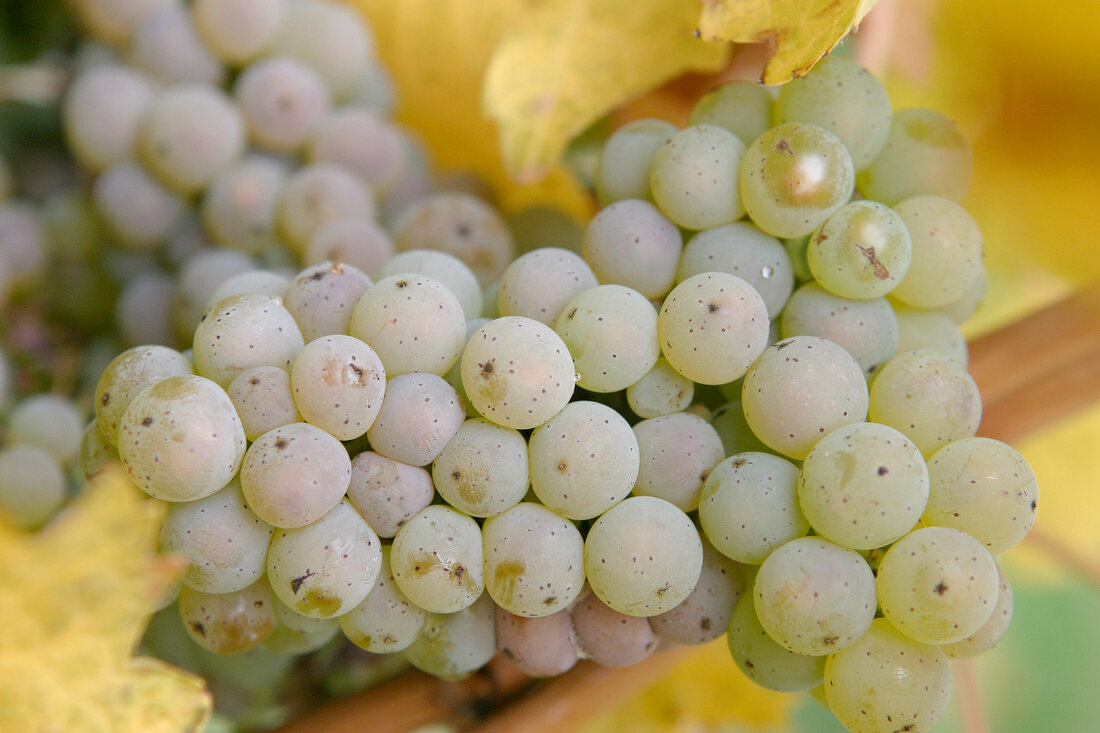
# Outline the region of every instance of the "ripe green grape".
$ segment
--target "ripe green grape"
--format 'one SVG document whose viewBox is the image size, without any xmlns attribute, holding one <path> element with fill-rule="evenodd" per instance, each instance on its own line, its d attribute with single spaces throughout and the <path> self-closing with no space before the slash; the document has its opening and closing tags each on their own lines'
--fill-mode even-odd
<svg viewBox="0 0 1100 733">
<path fill-rule="evenodd" d="M 892 293 L 894 298 L 910 306 L 925 308 L 940 308 L 955 302 L 966 295 L 982 271 L 983 243 L 982 236 L 975 221 L 965 209 L 951 200 L 936 196 L 915 196 L 896 204 L 895 209 L 909 230 L 912 242 L 912 260 L 905 276 Z"/>
<path fill-rule="evenodd" d="M 450 614 L 473 605 L 484 590 L 484 560 L 482 530 L 473 519 L 445 505 L 431 505 L 420 511 L 399 530 L 393 540 L 390 561 L 397 587 L 417 606 L 437 614 Z"/>
<path fill-rule="evenodd" d="M 725 457 L 724 448 L 716 430 L 704 418 L 688 413 L 678 413 L 641 421 L 632 427 L 639 446 L 640 466 L 633 493 L 640 496 L 655 496 L 666 500 L 686 512 L 694 511 L 698 506 L 703 484 L 709 474 Z"/>
<path fill-rule="evenodd" d="M 616 129 L 604 143 L 596 168 L 594 185 L 600 206 L 606 206 L 623 199 L 651 199 L 650 174 L 653 159 L 657 151 L 677 130 L 676 126 L 664 120 L 656 119 L 643 119 L 630 122 Z"/>
<path fill-rule="evenodd" d="M 847 203 L 830 216 L 809 237 L 807 251 L 807 264 L 815 279 L 828 291 L 842 297 L 864 300 L 883 296 L 895 289 L 908 272 L 913 255 L 910 233 L 901 216 L 892 209 L 878 202 L 865 200 Z"/>
<path fill-rule="evenodd" d="M 431 472 L 435 489 L 447 503 L 466 514 L 476 517 L 490 517 L 502 513 L 522 500 L 528 490 L 529 480 L 528 446 L 522 435 L 516 430 L 498 425 L 482 418 L 472 418 L 465 421 L 435 459 Z"/>
<path fill-rule="evenodd" d="M 316 339 L 307 344 L 299 351 L 290 367 L 291 387 L 295 404 L 305 421 L 321 428 L 340 440 L 352 440 L 368 432 L 376 422 L 389 394 L 385 371 L 379 358 L 372 348 L 358 339 L 340 333 Z"/>
<path fill-rule="evenodd" d="M 659 298 L 665 295 L 674 284 L 678 262 L 682 249 L 682 236 L 677 226 L 655 206 L 647 201 L 638 199 L 624 199 L 607 206 L 594 216 L 585 230 L 581 254 L 601 283 L 616 284 L 634 289 L 647 298 Z"/>
<path fill-rule="evenodd" d="M 354 609 L 338 617 L 339 626 L 350 641 L 365 650 L 376 654 L 391 653 L 403 650 L 411 645 L 427 620 L 428 612 L 413 604 L 401 591 L 396 584 L 390 564 L 391 546 L 382 546 L 381 570 L 371 591 Z"/>
<path fill-rule="evenodd" d="M 675 133 L 658 148 L 652 162 L 650 184 L 654 201 L 663 213 L 679 226 L 694 230 L 706 229 L 726 224 L 742 217 L 744 210 L 738 190 L 738 175 L 746 145 L 735 135 L 724 128 L 703 124 L 690 126 Z"/>
<path fill-rule="evenodd" d="M 795 653 L 777 643 L 762 626 L 756 615 L 753 593 L 743 594 L 734 608 L 727 631 L 727 642 L 731 656 L 743 673 L 754 682 L 768 689 L 783 692 L 803 692 L 822 684 L 827 656 Z"/>
<path fill-rule="evenodd" d="M 770 128 L 772 112 L 772 95 L 766 87 L 760 84 L 743 82 L 730 82 L 717 87 L 701 97 L 695 104 L 690 113 L 689 122 L 693 125 L 705 124 L 721 126 L 734 134 L 745 144 L 749 144 Z"/>
<path fill-rule="evenodd" d="M 452 386 L 439 375 L 425 373 L 409 373 L 393 377 L 386 385 L 380 411 L 366 433 L 370 445 L 376 452 L 409 465 L 423 466 L 432 462 L 461 428 L 466 418 L 465 407 L 461 398 Z"/>
</svg>

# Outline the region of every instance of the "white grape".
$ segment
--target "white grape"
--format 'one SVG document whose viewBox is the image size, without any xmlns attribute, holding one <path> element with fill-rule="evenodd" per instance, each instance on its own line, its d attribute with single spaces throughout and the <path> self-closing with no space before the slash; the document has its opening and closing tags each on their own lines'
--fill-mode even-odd
<svg viewBox="0 0 1100 733">
<path fill-rule="evenodd" d="M 303 347 L 295 357 L 290 369 L 291 385 L 295 404 L 305 421 L 321 428 L 340 440 L 351 440 L 365 434 L 374 423 L 384 405 L 384 397 L 387 393 L 386 374 L 381 361 L 370 346 L 356 338 L 340 334 L 317 338 Z"/>
<path fill-rule="evenodd" d="M 498 425 L 482 418 L 472 418 L 465 421 L 439 454 L 432 467 L 432 476 L 436 490 L 447 503 L 464 513 L 476 517 L 489 517 L 498 515 L 521 501 L 527 492 L 529 481 L 528 448 L 523 436 L 516 430 Z"/>
<path fill-rule="evenodd" d="M 409 373 L 395 376 L 387 383 L 380 410 L 366 434 L 372 448 L 378 453 L 410 465 L 424 466 L 432 462 L 449 443 L 464 423 L 466 416 L 464 403 L 453 387 L 439 375 L 425 373 Z"/>
<path fill-rule="evenodd" d="M 392 542 L 391 565 L 397 586 L 416 605 L 434 613 L 449 614 L 470 607 L 484 591 L 484 562 L 482 530 L 473 519 L 445 505 L 431 505 L 423 509 L 401 527 Z"/>
</svg>

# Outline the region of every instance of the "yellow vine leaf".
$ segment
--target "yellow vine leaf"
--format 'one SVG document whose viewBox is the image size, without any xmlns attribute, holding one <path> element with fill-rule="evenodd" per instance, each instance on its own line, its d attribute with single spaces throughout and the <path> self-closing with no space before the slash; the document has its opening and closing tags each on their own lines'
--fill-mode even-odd
<svg viewBox="0 0 1100 733">
<path fill-rule="evenodd" d="M 728 48 L 706 44 L 691 36 L 699 13 L 695 4 L 678 0 L 402 0 L 346 0 L 363 11 L 376 36 L 381 60 L 393 77 L 399 94 L 397 120 L 424 138 L 440 168 L 473 170 L 493 187 L 506 213 L 537 204 L 554 204 L 582 220 L 592 213 L 590 197 L 559 160 L 570 139 L 619 103 L 687 70 L 716 70 L 725 60 Z"/>
<path fill-rule="evenodd" d="M 703 39 L 715 42 L 765 43 L 775 50 L 764 68 L 762 81 L 767 84 L 781 84 L 805 74 L 818 60 L 832 49 L 874 6 L 877 0 L 702 0 L 702 10 L 699 17 L 699 30 Z"/>
<path fill-rule="evenodd" d="M 155 659 L 132 657 L 156 603 L 183 569 L 179 561 L 156 554 L 157 532 L 166 506 L 141 494 L 118 469 L 99 475 L 76 501 L 40 533 L 25 533 L 0 525 L 0 565 L 4 576 L 0 588 L 0 616 L 5 626 L 0 638 L 0 730 L 28 732 L 63 731 L 70 733 L 178 733 L 203 730 L 211 715 L 212 699 L 203 680 Z"/>
</svg>

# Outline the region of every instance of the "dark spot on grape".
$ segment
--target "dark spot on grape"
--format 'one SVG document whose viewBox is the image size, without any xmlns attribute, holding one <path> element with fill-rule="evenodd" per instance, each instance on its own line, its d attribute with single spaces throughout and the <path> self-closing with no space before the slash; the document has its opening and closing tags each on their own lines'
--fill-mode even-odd
<svg viewBox="0 0 1100 733">
<path fill-rule="evenodd" d="M 107 406 L 110 401 L 110 394 L 106 392 L 101 396 L 100 402 L 102 406 Z"/>
<path fill-rule="evenodd" d="M 315 574 L 311 570 L 307 568 L 306 573 L 303 575 L 291 580 L 290 585 L 293 593 L 297 594 L 301 586 L 307 579 Z"/>
<path fill-rule="evenodd" d="M 190 625 L 193 631 L 201 636 L 205 637 L 205 630 L 204 625 L 200 622 L 191 622 Z"/>
<path fill-rule="evenodd" d="M 577 311 L 577 307 L 575 307 L 568 313 L 567 318 L 570 319 L 574 318 L 575 315 Z"/>
<path fill-rule="evenodd" d="M 881 476 L 885 476 L 888 472 L 888 469 L 884 466 L 880 466 L 877 470 L 877 475 Z"/>
<path fill-rule="evenodd" d="M 878 257 L 873 246 L 863 247 L 856 243 L 853 245 L 866 257 L 873 268 L 873 274 L 875 278 L 882 280 L 888 279 L 890 275 L 889 271 Z"/>
<path fill-rule="evenodd" d="M 255 608 L 263 608 L 263 604 L 264 605 L 262 600 L 258 600 L 253 602 L 253 604 Z"/>
<path fill-rule="evenodd" d="M 254 386 L 259 385 L 261 381 L 259 377 L 258 376 L 254 376 L 250 378 L 249 383 Z"/>
<path fill-rule="evenodd" d="M 712 625 L 712 620 L 708 617 L 703 617 L 700 621 L 700 627 L 702 631 L 709 631 Z"/>
<path fill-rule="evenodd" d="M 289 445 L 289 441 L 284 438 L 279 438 L 274 444 L 275 448 L 280 450 L 285 449 Z"/>
<path fill-rule="evenodd" d="M 544 604 L 548 606 L 554 605 L 557 601 L 557 596 L 551 596 L 544 599 Z"/>
<path fill-rule="evenodd" d="M 145 417 L 141 422 L 142 426 L 147 427 L 151 426 L 154 422 L 154 419 L 151 417 Z"/>
<path fill-rule="evenodd" d="M 324 272 L 319 271 L 312 274 L 308 279 L 309 282 L 315 282 L 321 280 L 325 276 Z"/>
<path fill-rule="evenodd" d="M 827 646 L 832 646 L 838 641 L 838 637 L 834 636 L 831 636 L 823 638 L 823 643 Z"/>
<path fill-rule="evenodd" d="M 786 153 L 793 156 L 795 154 L 789 142 L 785 139 L 780 139 L 776 144 L 776 150 Z"/>
<path fill-rule="evenodd" d="M 748 659 L 746 659 L 744 663 L 746 667 L 750 669 L 754 669 L 755 665 Z"/>
<path fill-rule="evenodd" d="M 505 647 L 505 648 L 500 649 L 501 654 L 507 658 L 512 660 L 517 659 L 515 655 L 509 648 Z"/>
<path fill-rule="evenodd" d="M 742 467 L 748 463 L 748 459 L 744 458 L 737 458 L 733 460 L 731 465 L 735 468 Z"/>
<path fill-rule="evenodd" d="M 456 233 L 461 237 L 465 238 L 469 236 L 471 232 L 471 228 L 468 224 L 464 223 L 460 223 L 456 228 Z"/>
<path fill-rule="evenodd" d="M 933 588 L 934 592 L 941 596 L 948 590 L 948 586 L 942 581 L 941 581 Z"/>
<path fill-rule="evenodd" d="M 494 368 L 493 364 L 496 359 L 490 359 L 483 363 L 479 363 L 478 365 L 481 371 L 481 375 L 486 378 L 488 378 L 494 372 Z"/>
<path fill-rule="evenodd" d="M 789 340 L 779 342 L 775 345 L 777 350 L 782 350 L 792 344 L 792 340 L 788 339 Z"/>
<path fill-rule="evenodd" d="M 409 285 L 408 281 L 404 280 L 400 280 L 395 283 L 395 285 L 398 289 L 402 289 L 406 287 Z"/>
<path fill-rule="evenodd" d="M 1037 501 L 1033 499 L 1031 502 L 1031 510 L 1034 511 L 1037 509 Z"/>
<path fill-rule="evenodd" d="M 461 477 L 461 472 L 457 470 L 456 470 L 451 473 L 451 478 L 456 481 L 460 479 Z"/>
</svg>

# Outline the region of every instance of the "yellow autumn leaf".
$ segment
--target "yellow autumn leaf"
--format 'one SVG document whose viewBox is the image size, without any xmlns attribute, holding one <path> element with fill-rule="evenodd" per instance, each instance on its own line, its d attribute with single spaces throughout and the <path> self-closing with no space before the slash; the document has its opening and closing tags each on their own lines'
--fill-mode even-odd
<svg viewBox="0 0 1100 733">
<path fill-rule="evenodd" d="M 0 615 L 6 627 L 0 637 L 0 730 L 28 732 L 47 731 L 125 733 L 201 731 L 210 717 L 213 702 L 203 680 L 155 659 L 132 657 L 156 603 L 182 569 L 179 561 L 156 554 L 157 531 L 166 506 L 141 494 L 118 469 L 99 476 L 68 509 L 40 533 L 25 533 L 0 525 L 0 563 L 5 581 L 0 585 Z"/>
<path fill-rule="evenodd" d="M 697 18 L 691 4 L 666 0 L 563 0 L 556 3 L 559 11 L 539 24 L 516 28 L 502 38 L 486 71 L 484 91 L 485 110 L 499 127 L 505 164 L 518 181 L 539 180 L 561 156 L 569 140 L 618 104 L 686 71 L 715 71 L 728 60 L 729 46 L 702 44 L 694 34 Z"/>
<path fill-rule="evenodd" d="M 705 44 L 691 36 L 699 13 L 693 3 L 676 0 L 435 0 L 347 0 L 364 12 L 377 38 L 380 57 L 399 89 L 398 121 L 425 139 L 440 169 L 469 169 L 485 179 L 497 193 L 500 206 L 508 213 L 536 204 L 553 204 L 584 220 L 592 213 L 590 197 L 560 161 L 563 150 L 578 133 L 621 102 L 687 70 L 716 70 L 725 60 L 728 48 Z"/>
<path fill-rule="evenodd" d="M 702 0 L 702 10 L 699 17 L 699 30 L 703 39 L 716 42 L 764 43 L 774 50 L 764 69 L 762 81 L 767 84 L 780 84 L 805 74 L 823 56 L 838 44 L 853 27 L 857 25 L 878 0 Z"/>
</svg>

